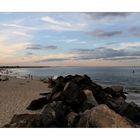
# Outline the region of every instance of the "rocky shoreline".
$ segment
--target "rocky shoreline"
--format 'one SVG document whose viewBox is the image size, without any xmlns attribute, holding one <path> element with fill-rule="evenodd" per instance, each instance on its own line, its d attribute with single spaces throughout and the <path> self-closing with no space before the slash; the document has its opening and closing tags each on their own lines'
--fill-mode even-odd
<svg viewBox="0 0 140 140">
<path fill-rule="evenodd" d="M 123 87 L 119 86 L 115 86 L 103 88 L 99 85 L 95 83 L 86 75 L 81 76 L 81 75 L 69 75 L 65 77 L 61 76 L 54 80 L 50 78 L 48 81 L 49 85 L 52 89 L 52 91 L 47 93 L 40 93 L 41 98 L 31 101 L 30 105 L 26 108 L 29 110 L 41 110 L 41 112 L 36 114 L 22 114 L 14 115 L 9 124 L 4 125 L 3 127 L 10 128 L 135 128 L 140 127 L 140 108 L 134 102 L 128 103 L 126 101 L 126 95 L 127 93 L 123 91 Z"/>
</svg>

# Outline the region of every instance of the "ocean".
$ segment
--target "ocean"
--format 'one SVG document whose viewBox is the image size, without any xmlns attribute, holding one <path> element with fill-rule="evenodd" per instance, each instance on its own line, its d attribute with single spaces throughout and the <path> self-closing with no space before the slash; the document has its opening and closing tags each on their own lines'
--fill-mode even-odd
<svg viewBox="0 0 140 140">
<path fill-rule="evenodd" d="M 30 74 L 34 76 L 44 77 L 53 76 L 57 75 L 57 76 L 61 75 L 64 76 L 70 74 L 72 75 L 77 74 L 82 74 L 80 75 L 86 74 L 95 82 L 103 86 L 104 87 L 115 85 L 119 85 L 123 86 L 125 91 L 129 93 L 127 96 L 127 100 L 128 102 L 133 101 L 139 105 L 140 107 L 140 67 L 52 67 L 48 68 L 28 68 L 12 69 L 13 73 L 15 73 L 18 75 L 24 76 Z M 134 73 L 133 71 L 134 69 Z"/>
</svg>

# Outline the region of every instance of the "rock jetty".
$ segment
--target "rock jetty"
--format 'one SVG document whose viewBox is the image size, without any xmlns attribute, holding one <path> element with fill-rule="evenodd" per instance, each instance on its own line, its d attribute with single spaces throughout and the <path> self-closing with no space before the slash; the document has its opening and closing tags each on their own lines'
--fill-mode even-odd
<svg viewBox="0 0 140 140">
<path fill-rule="evenodd" d="M 13 127 L 20 128 L 130 128 L 139 127 L 140 121 L 140 108 L 134 102 L 128 103 L 126 101 L 126 92 L 123 91 L 123 87 L 119 86 L 115 86 L 104 88 L 99 85 L 95 83 L 86 75 L 70 75 L 63 77 L 61 76 L 54 80 L 49 80 L 49 86 L 52 87 L 52 91 L 47 93 L 40 93 L 41 98 L 32 101 L 27 108 L 29 110 L 41 110 L 40 113 L 34 114 L 26 114 L 14 115 L 9 124 L 4 125 L 4 127 L 13 128 Z"/>
</svg>

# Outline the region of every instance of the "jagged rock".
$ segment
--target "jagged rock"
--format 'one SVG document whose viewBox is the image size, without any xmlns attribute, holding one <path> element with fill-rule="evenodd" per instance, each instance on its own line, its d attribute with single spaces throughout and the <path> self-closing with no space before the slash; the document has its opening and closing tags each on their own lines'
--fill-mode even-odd
<svg viewBox="0 0 140 140">
<path fill-rule="evenodd" d="M 74 112 L 70 112 L 66 117 L 67 122 L 67 126 L 70 127 L 75 127 L 75 126 L 77 122 L 77 120 L 78 114 Z"/>
<path fill-rule="evenodd" d="M 90 79 L 91 78 L 86 75 L 81 76 L 79 75 L 75 75 L 73 79 L 71 80 L 81 86 L 81 85 L 85 84 L 83 85 L 88 85 L 92 84 L 92 80 Z"/>
<path fill-rule="evenodd" d="M 76 83 L 69 81 L 71 82 L 66 83 L 66 84 L 62 93 L 61 94 L 61 100 L 67 104 L 68 105 L 69 105 L 74 108 L 77 108 L 82 105 L 82 104 L 86 99 L 86 97 L 84 93 Z"/>
<path fill-rule="evenodd" d="M 54 97 L 54 94 L 58 93 L 62 91 L 63 91 L 64 85 L 63 84 L 59 79 L 54 86 L 52 90 L 51 94 L 49 98 L 50 101 L 53 95 Z"/>
<path fill-rule="evenodd" d="M 91 109 L 92 110 L 87 110 L 82 114 L 80 119 L 77 125 L 77 127 L 81 127 L 85 128 L 89 127 L 89 128 L 93 127 L 94 128 L 133 128 L 134 126 L 133 124 L 118 114 L 116 113 L 108 107 L 106 105 L 102 104 L 102 105 L 97 106 Z"/>
<path fill-rule="evenodd" d="M 50 103 L 45 106 L 44 107 L 41 113 L 41 119 L 44 127 L 66 127 L 66 124 L 65 117 L 69 111 L 69 109 L 63 102 L 59 101 L 55 102 L 55 101 L 52 103 Z"/>
<path fill-rule="evenodd" d="M 118 113 L 130 119 L 134 122 L 140 122 L 140 107 L 139 107 L 133 102 L 130 103 L 124 102 L 117 111 Z"/>
<path fill-rule="evenodd" d="M 19 115 L 14 115 L 13 118 L 12 118 L 10 123 L 5 125 L 4 127 L 9 128 L 39 128 L 43 127 L 42 124 L 40 117 L 40 114 L 21 114 Z"/>
<path fill-rule="evenodd" d="M 61 96 L 60 98 L 61 94 L 61 92 L 57 92 L 51 96 L 50 100 L 52 101 L 56 101 L 61 100 Z"/>
<path fill-rule="evenodd" d="M 86 100 L 84 101 L 82 106 L 84 107 L 82 107 L 83 109 L 84 110 L 91 109 L 93 107 L 98 105 L 97 101 L 95 99 L 91 90 L 86 89 L 85 91 L 84 89 L 84 93 L 86 96 Z"/>
<path fill-rule="evenodd" d="M 113 85 L 115 86 L 111 86 L 110 88 L 115 91 L 115 92 L 119 94 L 119 93 L 123 93 L 123 86 L 115 85 L 117 86 Z"/>
<path fill-rule="evenodd" d="M 63 82 L 66 83 L 69 81 L 70 81 L 74 78 L 73 77 L 72 75 L 67 75 L 69 76 L 64 77 Z"/>
<path fill-rule="evenodd" d="M 110 97 L 116 97 L 116 90 L 115 92 L 112 88 L 108 87 L 104 89 L 105 93 L 109 94 L 110 95 L 112 96 Z"/>
<path fill-rule="evenodd" d="M 35 110 L 43 108 L 44 105 L 48 103 L 48 101 L 46 97 L 43 97 L 32 101 L 28 107 L 25 109 L 31 110 Z"/>
</svg>

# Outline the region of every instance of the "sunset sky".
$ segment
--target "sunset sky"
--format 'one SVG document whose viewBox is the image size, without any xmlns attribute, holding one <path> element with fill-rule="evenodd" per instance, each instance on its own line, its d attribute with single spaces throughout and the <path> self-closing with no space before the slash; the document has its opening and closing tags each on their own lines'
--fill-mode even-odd
<svg viewBox="0 0 140 140">
<path fill-rule="evenodd" d="M 39 12 L 33 13 L 2 13 L 1 11 L 0 16 L 0 65 L 29 65 L 62 66 L 140 66 L 140 13 L 43 13 Z"/>
</svg>

